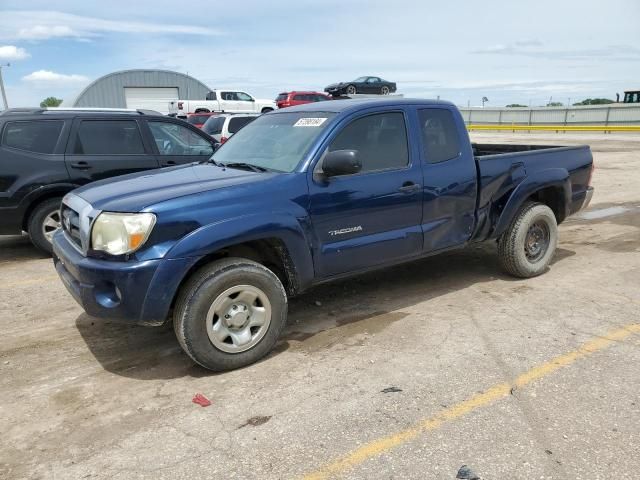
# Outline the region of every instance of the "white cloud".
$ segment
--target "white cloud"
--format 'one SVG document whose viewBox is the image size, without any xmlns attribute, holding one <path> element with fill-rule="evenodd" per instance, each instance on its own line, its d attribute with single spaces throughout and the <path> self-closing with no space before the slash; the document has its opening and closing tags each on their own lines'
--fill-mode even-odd
<svg viewBox="0 0 640 480">
<path fill-rule="evenodd" d="M 83 75 L 71 74 L 62 74 L 47 70 L 39 70 L 27 75 L 22 78 L 25 81 L 38 86 L 64 86 L 72 84 L 75 85 L 88 82 L 89 78 Z"/>
<path fill-rule="evenodd" d="M 219 35 L 223 33 L 216 29 L 185 24 L 171 24 L 135 21 L 130 21 L 125 19 L 113 20 L 78 15 L 55 11 L 17 11 L 4 11 L 0 17 L 0 38 L 16 38 L 31 41 L 40 41 L 55 38 L 62 38 L 89 39 L 109 33 L 143 34 Z"/>
<path fill-rule="evenodd" d="M 64 25 L 35 25 L 33 26 L 19 29 L 17 34 L 18 38 L 28 40 L 44 40 L 52 38 L 73 37 L 81 37 L 80 33 L 73 30 L 69 27 Z"/>
<path fill-rule="evenodd" d="M 30 57 L 30 55 L 24 48 L 20 48 L 12 45 L 6 45 L 4 46 L 0 46 L 0 60 L 21 60 Z"/>
</svg>

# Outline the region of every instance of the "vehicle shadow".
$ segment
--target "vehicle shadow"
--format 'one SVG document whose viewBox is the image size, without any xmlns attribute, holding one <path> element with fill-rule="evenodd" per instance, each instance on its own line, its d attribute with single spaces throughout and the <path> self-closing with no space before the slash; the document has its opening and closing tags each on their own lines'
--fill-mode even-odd
<svg viewBox="0 0 640 480">
<path fill-rule="evenodd" d="M 37 249 L 31 242 L 28 235 L 5 236 L 0 236 L 0 263 L 17 262 L 24 260 L 39 259 L 49 258 L 51 256 Z"/>
<path fill-rule="evenodd" d="M 272 353 L 262 361 L 287 351 L 303 351 L 308 354 L 321 351 L 338 342 L 344 343 L 363 332 L 374 333 L 409 315 L 401 310 L 451 292 L 461 290 L 499 278 L 516 283 L 527 282 L 503 274 L 499 268 L 493 243 L 436 256 L 316 287 L 303 295 L 291 300 L 289 308 L 289 321 L 280 341 Z M 143 380 L 180 378 L 186 376 L 198 377 L 217 375 L 196 365 L 181 350 L 170 325 L 157 328 L 141 327 L 97 319 L 81 314 L 76 321 L 77 328 L 92 354 L 105 370 L 122 376 Z M 554 264 L 576 253 L 565 249 L 558 249 Z"/>
</svg>

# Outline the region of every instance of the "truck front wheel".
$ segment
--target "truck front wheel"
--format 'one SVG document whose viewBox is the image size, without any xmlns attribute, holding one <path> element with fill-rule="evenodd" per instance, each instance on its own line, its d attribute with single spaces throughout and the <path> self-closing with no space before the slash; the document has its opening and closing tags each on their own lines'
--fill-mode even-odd
<svg viewBox="0 0 640 480">
<path fill-rule="evenodd" d="M 552 210 L 546 205 L 539 203 L 527 203 L 520 210 L 507 230 L 500 238 L 498 242 L 498 252 L 501 265 L 511 275 L 523 278 L 530 278 L 541 274 L 545 272 L 555 253 L 558 239 L 556 218 Z"/>
<path fill-rule="evenodd" d="M 205 266 L 192 275 L 179 292 L 174 313 L 174 330 L 181 347 L 195 362 L 208 369 L 215 371 L 231 370 L 252 364 L 270 352 L 277 341 L 286 322 L 288 305 L 286 292 L 279 278 L 270 270 L 257 262 L 240 258 L 224 258 Z"/>
</svg>

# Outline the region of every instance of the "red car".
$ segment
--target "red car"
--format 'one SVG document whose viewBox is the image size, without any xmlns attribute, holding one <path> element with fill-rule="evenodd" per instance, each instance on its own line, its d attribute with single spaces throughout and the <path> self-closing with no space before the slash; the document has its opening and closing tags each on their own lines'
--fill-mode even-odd
<svg viewBox="0 0 640 480">
<path fill-rule="evenodd" d="M 201 113 L 188 113 L 187 116 L 186 121 L 191 124 L 198 128 L 202 128 L 205 122 L 212 116 L 218 115 L 218 113 L 210 113 L 205 112 Z"/>
<path fill-rule="evenodd" d="M 333 99 L 328 95 L 319 92 L 309 91 L 294 91 L 292 92 L 283 92 L 278 95 L 275 101 L 279 109 L 297 105 L 329 100 Z"/>
</svg>

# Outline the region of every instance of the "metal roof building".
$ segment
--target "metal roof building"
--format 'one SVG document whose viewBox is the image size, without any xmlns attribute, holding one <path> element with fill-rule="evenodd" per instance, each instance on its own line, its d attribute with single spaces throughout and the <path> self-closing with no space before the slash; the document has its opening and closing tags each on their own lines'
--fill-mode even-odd
<svg viewBox="0 0 640 480">
<path fill-rule="evenodd" d="M 165 114 L 169 112 L 169 102 L 179 100 L 190 100 L 205 99 L 208 92 L 212 89 L 193 77 L 174 71 L 150 69 L 137 69 L 114 72 L 99 78 L 91 83 L 74 99 L 70 102 L 64 102 L 64 106 L 79 107 L 114 108 L 128 108 L 156 110 Z"/>
</svg>

